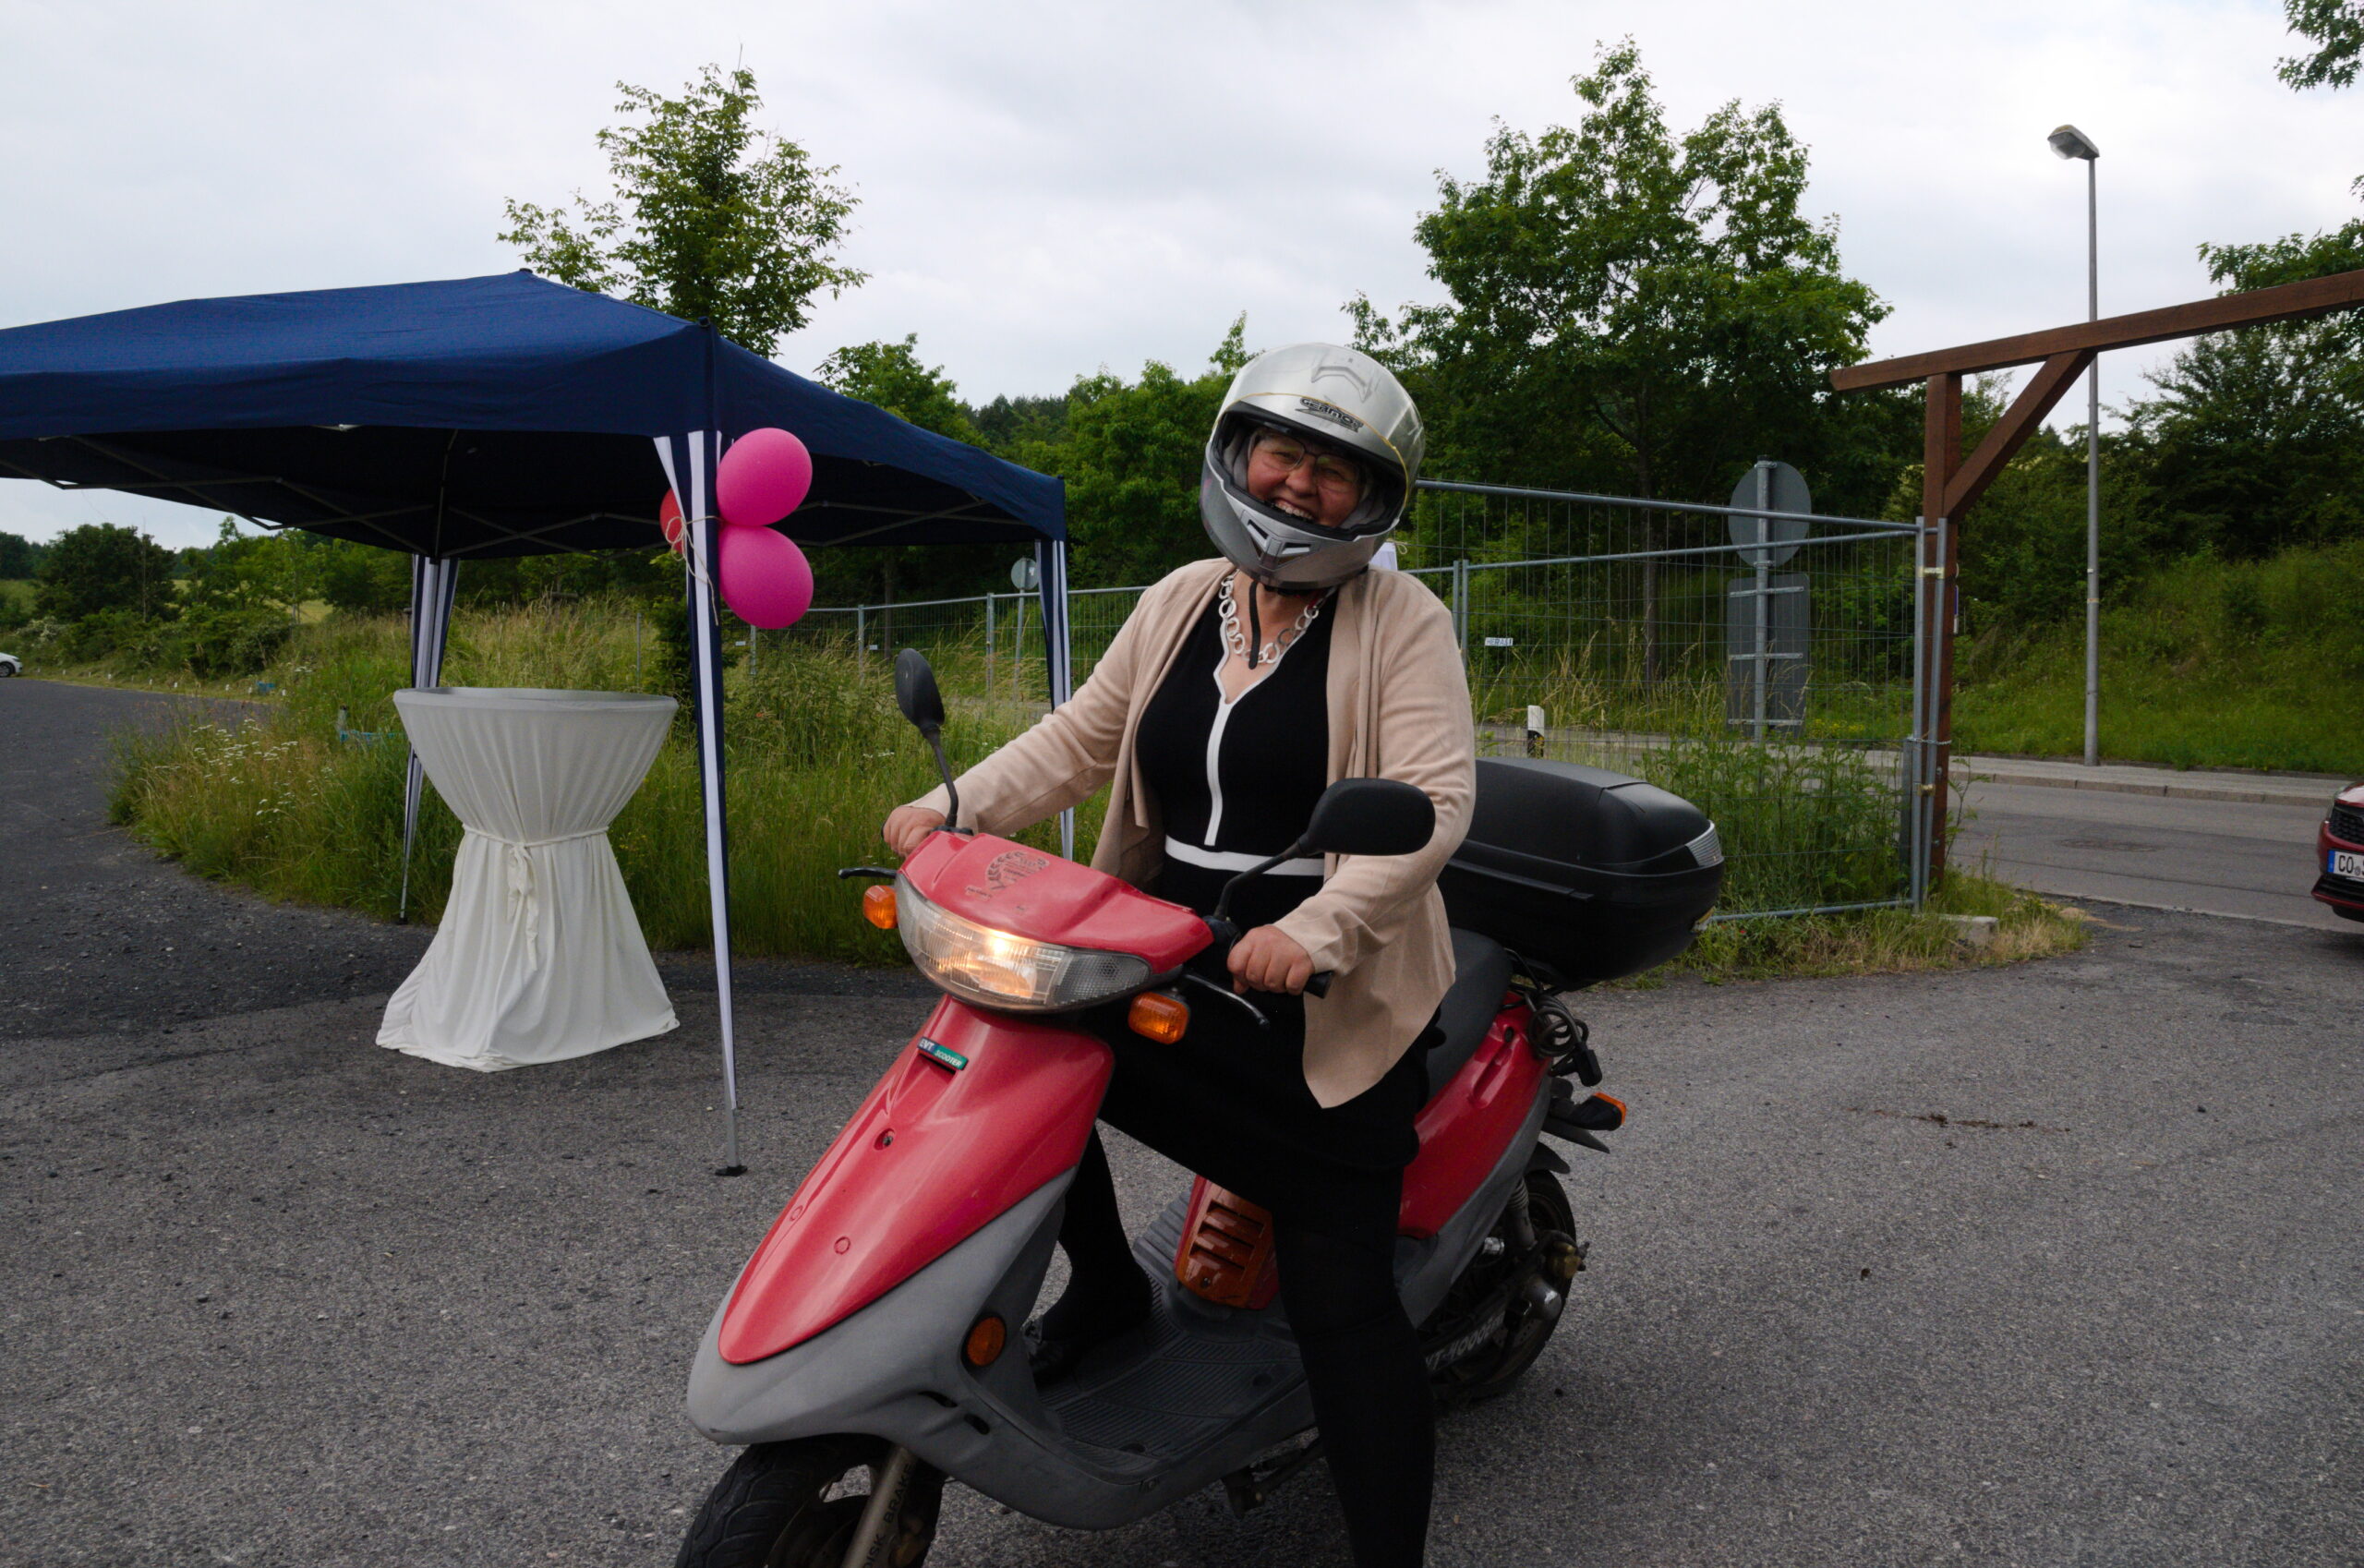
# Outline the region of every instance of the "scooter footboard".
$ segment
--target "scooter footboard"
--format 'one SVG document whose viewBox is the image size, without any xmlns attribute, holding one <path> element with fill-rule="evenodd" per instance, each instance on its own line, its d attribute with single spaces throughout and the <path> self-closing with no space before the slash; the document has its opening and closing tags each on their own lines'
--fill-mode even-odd
<svg viewBox="0 0 2364 1568">
<path fill-rule="evenodd" d="M 1085 1145 L 1114 1066 L 1107 1043 L 1056 1019 L 1038 1021 L 978 1011 L 947 997 L 896 1060 L 795 1193 L 743 1271 L 719 1316 L 717 1341 L 723 1359 L 744 1366 L 777 1356 L 867 1307 L 1075 1166 Z"/>
</svg>

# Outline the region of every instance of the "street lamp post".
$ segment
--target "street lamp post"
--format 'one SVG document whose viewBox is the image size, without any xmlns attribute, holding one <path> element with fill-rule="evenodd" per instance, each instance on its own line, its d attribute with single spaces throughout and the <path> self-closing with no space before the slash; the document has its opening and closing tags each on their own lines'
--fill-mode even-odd
<svg viewBox="0 0 2364 1568">
<path fill-rule="evenodd" d="M 2087 568 L 2086 573 L 2086 679 L 2084 721 L 2084 764 L 2090 767 L 2098 764 L 2099 653 L 2099 554 L 2098 357 L 2089 371 Z M 2048 136 L 2049 144 L 2060 158 L 2086 162 L 2088 171 L 2089 219 L 2089 320 L 2098 320 L 2097 145 L 2072 125 L 2062 125 Z"/>
</svg>

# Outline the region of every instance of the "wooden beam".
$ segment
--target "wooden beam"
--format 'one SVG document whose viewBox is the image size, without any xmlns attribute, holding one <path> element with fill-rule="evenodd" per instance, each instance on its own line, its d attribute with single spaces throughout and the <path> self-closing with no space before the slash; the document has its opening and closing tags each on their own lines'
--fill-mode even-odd
<svg viewBox="0 0 2364 1568">
<path fill-rule="evenodd" d="M 1942 374 L 1965 375 L 2050 359 L 2064 353 L 2095 353 L 2229 329 L 2301 318 L 2364 305 L 2364 269 L 2280 285 L 1942 350 L 1862 364 L 1831 372 L 1833 388 L 1844 392 L 1911 384 Z"/>
<path fill-rule="evenodd" d="M 2047 358 L 1978 447 L 1948 481 L 1939 514 L 1959 523 L 1963 515 L 1981 497 L 2059 400 L 2095 358 L 2093 350 L 2065 352 Z"/>
</svg>

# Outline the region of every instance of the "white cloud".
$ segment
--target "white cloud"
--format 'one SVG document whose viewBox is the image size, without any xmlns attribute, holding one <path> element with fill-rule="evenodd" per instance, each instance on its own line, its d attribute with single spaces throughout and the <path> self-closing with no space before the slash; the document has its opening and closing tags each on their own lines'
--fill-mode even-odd
<svg viewBox="0 0 2364 1568">
<path fill-rule="evenodd" d="M 1849 0 L 1786 8 L 1707 0 L 1643 9 L 1584 0 L 1349 6 L 875 4 L 861 6 L 720 0 L 667 18 L 614 0 L 352 6 L 0 2 L 0 209 L 12 216 L 0 321 L 12 324 L 182 297 L 484 273 L 517 264 L 495 238 L 507 196 L 549 202 L 605 175 L 590 133 L 613 120 L 618 78 L 671 90 L 708 60 L 744 60 L 764 85 L 767 121 L 840 170 L 862 198 L 849 259 L 874 275 L 781 347 L 782 362 L 805 372 L 838 344 L 912 332 L 971 397 L 1058 391 L 1104 364 L 1128 374 L 1152 356 L 1195 369 L 1242 308 L 1254 344 L 1341 333 L 1340 303 L 1360 290 L 1385 305 L 1434 296 L 1410 231 L 1441 169 L 1475 173 L 1493 117 L 1529 130 L 1576 116 L 1569 84 L 1602 41 L 1633 32 L 1679 127 L 1728 99 L 1779 101 L 1814 152 L 1813 210 L 1842 218 L 1845 263 L 1895 307 L 1874 348 L 1894 354 L 2075 320 L 2084 312 L 2083 171 L 2052 158 L 2044 134 L 2074 120 L 2102 146 L 2103 309 L 2141 309 L 2209 293 L 2195 245 L 2328 227 L 2353 214 L 2364 92 L 2291 94 L 2272 75 L 2290 43 L 2274 0 L 2095 0 L 2074 10 L 2015 0 L 1975 7 Z M 0 483 L 0 526 L 42 536 L 101 514 L 148 521 L 176 511 Z M 2106 359 L 2105 398 L 2125 400 L 2165 349 Z M 211 536 L 203 518 L 151 525 L 175 543 Z"/>
</svg>

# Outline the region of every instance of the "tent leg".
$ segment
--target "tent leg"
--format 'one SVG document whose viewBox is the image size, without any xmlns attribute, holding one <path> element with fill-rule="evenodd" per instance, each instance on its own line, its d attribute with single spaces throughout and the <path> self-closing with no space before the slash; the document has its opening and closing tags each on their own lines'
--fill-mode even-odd
<svg viewBox="0 0 2364 1568">
<path fill-rule="evenodd" d="M 745 1172 L 739 1148 L 730 926 L 730 920 L 720 633 L 713 586 L 718 543 L 705 492 L 711 471 L 702 432 L 699 451 L 693 456 L 694 545 L 706 570 L 691 573 L 689 586 L 697 704 L 696 718 L 706 823 L 712 932 L 717 977 L 718 1015 L 723 1063 L 723 1105 L 725 1116 L 725 1159 L 717 1176 L 736 1176 Z"/>
<path fill-rule="evenodd" d="M 457 561 L 413 557 L 414 595 L 411 620 L 413 687 L 427 688 L 440 684 L 442 659 L 456 583 Z M 407 923 L 407 902 L 417 824 L 423 791 L 423 766 L 414 747 L 406 753 L 404 840 L 397 923 Z"/>
<path fill-rule="evenodd" d="M 717 980 L 725 1120 L 725 1164 L 714 1174 L 726 1177 L 744 1175 L 739 1146 L 726 819 L 719 627 L 714 587 L 718 555 L 718 525 L 710 505 L 710 490 L 718 455 L 718 433 L 712 428 L 657 439 L 657 454 L 674 495 L 681 501 L 687 540 L 684 592 L 689 625 L 697 749 L 700 766 L 712 936 Z"/>
<path fill-rule="evenodd" d="M 1071 623 L 1066 541 L 1044 541 L 1036 544 L 1038 577 L 1043 603 L 1047 694 L 1054 708 L 1072 696 Z M 1061 849 L 1063 858 L 1075 858 L 1075 813 L 1070 807 L 1059 813 Z"/>
</svg>

